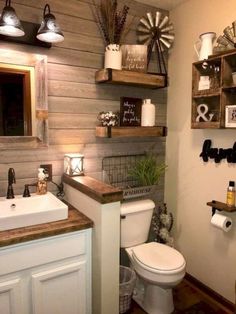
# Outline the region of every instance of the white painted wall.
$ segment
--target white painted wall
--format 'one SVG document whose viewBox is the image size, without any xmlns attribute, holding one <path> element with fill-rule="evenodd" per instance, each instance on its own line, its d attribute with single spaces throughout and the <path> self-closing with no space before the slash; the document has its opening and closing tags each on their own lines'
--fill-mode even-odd
<svg viewBox="0 0 236 314">
<path fill-rule="evenodd" d="M 189 0 L 171 11 L 170 17 L 175 27 L 176 36 L 174 46 L 170 54 L 169 67 L 170 85 L 168 89 L 168 114 L 167 161 L 168 167 L 165 184 L 165 198 L 169 210 L 174 212 L 175 218 L 175 235 L 176 247 L 185 255 L 187 262 L 187 272 L 232 302 L 235 301 L 234 287 L 236 276 L 236 213 L 231 214 L 234 224 L 233 230 L 228 233 L 224 233 L 210 225 L 211 213 L 211 208 L 206 206 L 206 202 L 214 199 L 225 202 L 226 190 L 229 180 L 236 180 L 236 165 L 228 164 L 224 161 L 217 165 L 213 162 L 204 163 L 199 157 L 203 142 L 207 138 L 212 139 L 214 147 L 230 148 L 236 140 L 236 130 L 192 130 L 190 126 L 191 116 L 191 103 L 192 63 L 198 60 L 193 48 L 194 43 L 198 38 L 199 34 L 209 31 L 215 31 L 218 35 L 222 34 L 224 28 L 236 19 L 236 2 L 232 0 L 223 1 L 219 0 Z"/>
</svg>

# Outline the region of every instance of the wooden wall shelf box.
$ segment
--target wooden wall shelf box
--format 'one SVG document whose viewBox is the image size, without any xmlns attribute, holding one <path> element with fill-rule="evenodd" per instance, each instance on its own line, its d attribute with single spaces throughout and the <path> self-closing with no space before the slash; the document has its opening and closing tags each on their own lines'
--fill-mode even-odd
<svg viewBox="0 0 236 314">
<path fill-rule="evenodd" d="M 95 79 L 96 83 L 103 83 L 116 84 L 127 85 L 138 86 L 140 87 L 154 89 L 163 88 L 167 86 L 166 80 L 166 76 L 165 75 L 151 74 L 122 70 L 118 70 L 107 68 L 109 69 L 103 69 L 96 71 L 95 75 Z"/>
<path fill-rule="evenodd" d="M 206 60 L 195 62 L 192 66 L 192 110 L 191 127 L 192 129 L 219 128 L 225 128 L 225 107 L 231 105 L 236 105 L 236 87 L 233 82 L 232 77 L 232 73 L 236 71 L 236 49 L 229 52 L 211 56 Z M 205 90 L 199 90 L 199 84 L 200 76 L 209 76 L 210 80 L 210 88 Z M 199 105 L 206 104 L 209 110 L 204 114 L 208 122 L 201 118 L 198 122 L 196 117 L 200 116 L 197 110 Z M 210 114 L 214 114 L 212 119 L 210 122 Z"/>
<path fill-rule="evenodd" d="M 210 201 L 212 202 L 207 202 L 207 205 L 211 207 L 216 210 L 230 212 L 236 212 L 236 207 L 234 206 L 229 206 L 225 203 L 224 203 L 217 201 Z"/>
<path fill-rule="evenodd" d="M 98 126 L 100 127 L 96 127 L 96 136 L 99 137 L 107 138 L 122 137 L 159 137 L 166 136 L 167 134 L 167 127 L 163 126 L 147 127 L 106 127 Z"/>
</svg>

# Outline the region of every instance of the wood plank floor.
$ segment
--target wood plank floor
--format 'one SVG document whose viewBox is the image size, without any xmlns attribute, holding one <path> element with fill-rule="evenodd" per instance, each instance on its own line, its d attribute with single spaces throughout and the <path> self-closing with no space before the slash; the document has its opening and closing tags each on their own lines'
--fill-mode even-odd
<svg viewBox="0 0 236 314">
<path fill-rule="evenodd" d="M 185 279 L 174 289 L 173 293 L 175 308 L 174 314 L 178 314 L 183 313 L 189 314 L 193 313 L 200 314 L 208 314 L 212 313 L 221 314 L 231 314 L 236 313 L 236 311 L 231 311 L 221 304 L 202 291 L 200 290 L 186 279 Z M 134 301 L 128 314 L 146 314 L 146 312 L 141 309 Z M 195 311 L 190 311 L 189 308 L 194 305 L 198 304 L 199 302 L 203 302 L 206 304 L 206 308 Z M 207 306 L 211 307 L 208 310 Z"/>
</svg>

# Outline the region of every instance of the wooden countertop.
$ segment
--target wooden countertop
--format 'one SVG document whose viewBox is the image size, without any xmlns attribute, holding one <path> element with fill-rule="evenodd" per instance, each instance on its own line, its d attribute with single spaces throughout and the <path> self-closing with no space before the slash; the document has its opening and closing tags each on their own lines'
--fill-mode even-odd
<svg viewBox="0 0 236 314">
<path fill-rule="evenodd" d="M 90 219 L 70 205 L 68 204 L 69 209 L 68 214 L 68 219 L 42 224 L 20 228 L 4 231 L 0 231 L 0 247 L 7 246 L 24 242 L 43 238 L 57 235 L 89 228 L 93 227 L 93 223 Z"/>
<path fill-rule="evenodd" d="M 100 203 L 103 204 L 120 201 L 123 199 L 123 191 L 118 188 L 112 186 L 101 181 L 99 181 L 95 179 L 88 176 L 76 176 L 72 177 L 68 175 L 64 174 L 63 173 L 62 181 L 67 184 L 71 186 L 81 192 L 85 194 L 94 199 Z"/>
</svg>

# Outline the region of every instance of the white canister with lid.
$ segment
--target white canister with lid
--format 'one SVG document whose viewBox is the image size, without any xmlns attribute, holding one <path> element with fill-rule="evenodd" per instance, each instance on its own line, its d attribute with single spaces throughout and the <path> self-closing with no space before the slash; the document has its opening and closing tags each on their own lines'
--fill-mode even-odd
<svg viewBox="0 0 236 314">
<path fill-rule="evenodd" d="M 151 99 L 144 99 L 142 106 L 141 121 L 141 126 L 155 126 L 155 105 L 151 103 Z"/>
</svg>

